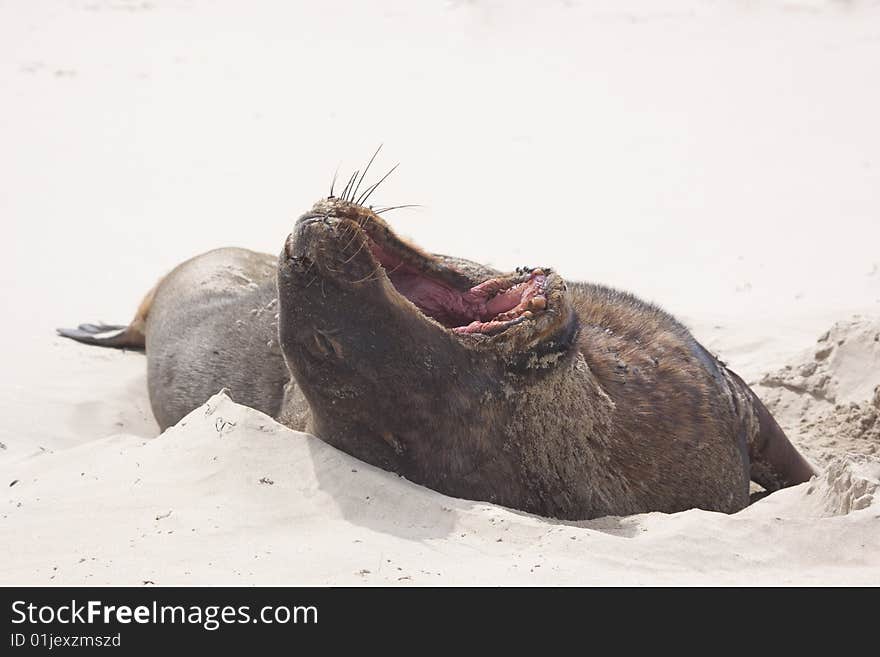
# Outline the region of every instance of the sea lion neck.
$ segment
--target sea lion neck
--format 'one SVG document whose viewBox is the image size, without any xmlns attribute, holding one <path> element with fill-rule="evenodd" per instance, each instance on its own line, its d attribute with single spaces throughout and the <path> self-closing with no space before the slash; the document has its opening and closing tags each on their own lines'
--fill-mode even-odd
<svg viewBox="0 0 880 657">
<path fill-rule="evenodd" d="M 578 325 L 561 278 L 553 270 L 525 268 L 506 274 L 478 266 L 458 268 L 455 259 L 433 255 L 398 237 L 384 221 L 369 209 L 330 199 L 319 203 L 298 220 L 279 258 L 278 280 L 280 345 L 289 368 L 311 411 L 311 430 L 325 440 L 373 464 L 426 480 L 432 475 L 422 470 L 431 460 L 419 452 L 448 442 L 454 471 L 473 470 L 484 452 L 505 435 L 501 427 L 514 415 L 506 410 L 462 431 L 461 419 L 481 417 L 487 400 L 499 400 L 499 408 L 518 396 L 513 390 L 541 386 L 572 353 Z"/>
</svg>

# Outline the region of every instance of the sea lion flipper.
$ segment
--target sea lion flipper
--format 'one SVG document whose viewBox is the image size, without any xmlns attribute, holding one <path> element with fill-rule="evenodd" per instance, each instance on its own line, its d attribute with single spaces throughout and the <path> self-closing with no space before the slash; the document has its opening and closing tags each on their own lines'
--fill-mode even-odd
<svg viewBox="0 0 880 657">
<path fill-rule="evenodd" d="M 750 478 L 768 491 L 772 491 L 809 481 L 818 471 L 805 459 L 791 442 L 769 411 L 750 387 L 734 372 L 727 370 L 731 377 L 736 394 L 745 399 L 757 422 L 752 424 L 753 429 L 747 439 L 750 464 Z"/>
<path fill-rule="evenodd" d="M 130 326 L 100 324 L 82 324 L 76 329 L 60 328 L 56 330 L 59 335 L 84 343 L 99 346 L 122 348 L 144 349 L 145 345 L 144 335 Z"/>
<path fill-rule="evenodd" d="M 82 324 L 78 326 L 78 330 L 94 334 L 109 331 L 124 329 L 127 327 L 123 325 L 107 325 L 102 322 L 97 324 Z"/>
<path fill-rule="evenodd" d="M 120 325 L 108 325 L 101 322 L 80 324 L 77 329 L 56 328 L 58 335 L 84 343 L 98 346 L 144 350 L 146 342 L 146 321 L 152 305 L 155 294 L 162 279 L 147 293 L 141 302 L 130 324 L 126 326 Z"/>
</svg>

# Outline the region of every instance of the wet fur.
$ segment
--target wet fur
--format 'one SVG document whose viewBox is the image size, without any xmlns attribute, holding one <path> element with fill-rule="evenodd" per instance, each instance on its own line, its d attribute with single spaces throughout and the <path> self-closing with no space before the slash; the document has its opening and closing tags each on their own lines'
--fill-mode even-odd
<svg viewBox="0 0 880 657">
<path fill-rule="evenodd" d="M 668 313 L 631 295 L 597 285 L 570 282 L 564 299 L 572 313 L 572 343 L 551 336 L 526 347 L 507 337 L 463 343 L 446 331 L 436 329 L 376 271 L 353 226 L 384 237 L 388 228 L 349 208 L 336 220 L 329 205 L 302 219 L 287 245 L 292 258 L 279 260 L 280 341 L 296 383 L 295 406 L 309 406 L 308 428 L 328 442 L 368 462 L 455 497 L 486 500 L 548 516 L 577 519 L 651 511 L 677 511 L 695 507 L 732 513 L 748 505 L 750 476 L 771 489 L 808 480 L 814 469 L 799 455 L 748 387 L 705 349 Z M 345 212 L 354 212 L 358 220 L 345 221 Z M 437 268 L 429 256 L 422 269 Z"/>
<path fill-rule="evenodd" d="M 582 319 L 577 348 L 513 369 L 504 360 L 455 353 L 442 340 L 412 343 L 403 338 L 373 346 L 382 352 L 379 362 L 407 356 L 390 379 L 386 369 L 362 367 L 345 372 L 332 354 L 330 368 L 321 358 L 294 350 L 287 352 L 297 379 L 307 383 L 306 395 L 312 410 L 310 429 L 336 446 L 364 460 L 450 495 L 486 500 L 548 516 L 575 519 L 653 511 L 677 511 L 694 507 L 734 513 L 748 504 L 749 474 L 746 433 L 731 400 L 732 394 L 716 362 L 700 359 L 693 350 L 699 347 L 681 326 L 659 310 L 636 303 L 621 317 L 618 293 L 598 286 L 575 285 L 570 288 Z M 395 326 L 387 336 L 406 336 L 406 326 Z M 282 344 L 291 345 L 296 339 L 282 328 Z"/>
<path fill-rule="evenodd" d="M 309 296 L 290 297 L 291 273 L 284 260 L 240 249 L 220 249 L 189 260 L 174 270 L 146 297 L 129 329 L 129 336 L 145 336 L 151 404 L 161 427 L 170 426 L 223 387 L 235 400 L 272 415 L 293 428 L 311 430 L 326 441 L 366 461 L 450 495 L 494 502 L 547 516 L 577 519 L 651 511 L 672 512 L 694 507 L 733 513 L 748 504 L 749 477 L 772 489 L 806 480 L 813 473 L 748 386 L 703 348 L 680 323 L 660 309 L 623 292 L 592 284 L 568 283 L 567 296 L 573 311 L 572 343 L 546 352 L 531 351 L 525 359 L 503 349 L 473 352 L 457 348 L 457 338 L 442 332 L 424 334 L 422 317 L 405 298 L 389 295 L 372 266 L 357 272 L 364 288 L 350 289 L 319 273 L 313 263 L 300 272 Z M 496 275 L 495 270 L 459 259 L 428 256 L 476 281 Z M 332 265 L 358 267 L 357 242 Z M 363 330 L 365 323 L 383 330 Z"/>
</svg>

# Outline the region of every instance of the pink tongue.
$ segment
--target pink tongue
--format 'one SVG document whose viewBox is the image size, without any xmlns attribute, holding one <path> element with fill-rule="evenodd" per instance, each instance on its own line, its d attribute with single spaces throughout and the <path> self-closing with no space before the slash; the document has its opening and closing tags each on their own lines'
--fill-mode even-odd
<svg viewBox="0 0 880 657">
<path fill-rule="evenodd" d="M 442 282 L 426 277 L 424 273 L 404 263 L 400 258 L 388 253 L 380 246 L 371 241 L 370 247 L 375 257 L 386 270 L 395 288 L 425 313 L 461 333 L 486 332 L 505 326 L 528 309 L 532 300 L 542 292 L 547 276 L 539 269 L 527 280 L 506 289 L 500 289 L 509 284 L 499 279 L 490 279 L 470 289 L 467 293 L 461 294 Z M 463 326 L 457 326 L 452 322 L 474 320 Z"/>
<path fill-rule="evenodd" d="M 488 315 L 492 317 L 510 310 L 517 306 L 520 302 L 522 298 L 522 283 L 498 294 L 487 302 L 485 307 Z"/>
<path fill-rule="evenodd" d="M 541 293 L 547 276 L 539 274 L 534 276 L 527 281 L 515 285 L 509 289 L 501 292 L 486 302 L 485 308 L 489 317 L 496 317 L 512 311 L 522 312 L 528 308 L 530 301 Z M 504 319 L 502 316 L 497 319 Z"/>
</svg>

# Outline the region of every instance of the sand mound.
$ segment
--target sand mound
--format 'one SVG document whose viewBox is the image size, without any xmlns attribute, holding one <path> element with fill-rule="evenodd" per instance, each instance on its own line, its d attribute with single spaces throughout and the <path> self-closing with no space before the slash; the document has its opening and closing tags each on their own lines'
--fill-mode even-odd
<svg viewBox="0 0 880 657">
<path fill-rule="evenodd" d="M 815 421 L 807 417 L 802 428 L 802 432 L 812 432 L 820 448 L 824 448 L 824 455 L 833 454 L 835 449 L 841 446 L 849 450 L 864 454 L 877 454 L 880 450 L 880 387 L 879 385 L 873 400 L 859 403 L 853 402 L 848 404 L 836 406 L 833 410 L 823 413 Z"/>
<path fill-rule="evenodd" d="M 849 454 L 835 458 L 829 463 L 821 474 L 809 483 L 805 491 L 805 495 L 812 498 L 822 511 L 831 515 L 840 515 L 868 508 L 875 504 L 880 505 L 880 460 L 858 454 Z"/>
<path fill-rule="evenodd" d="M 670 515 L 657 513 L 573 523 L 537 517 L 489 504 L 446 497 L 363 463 L 306 434 L 291 431 L 262 414 L 219 394 L 155 440 L 119 435 L 0 467 L 0 482 L 8 482 L 0 527 L 0 541 L 9 547 L 0 565 L 2 583 L 57 584 L 497 584 L 860 583 L 880 581 L 880 526 L 875 499 L 880 462 L 863 456 L 845 460 L 812 483 L 776 493 L 733 516 L 696 510 Z"/>
<path fill-rule="evenodd" d="M 819 337 L 816 346 L 805 351 L 780 370 L 764 376 L 756 387 L 758 393 L 794 442 L 816 461 L 826 463 L 847 452 L 869 455 L 880 453 L 880 320 L 857 317 L 847 321 L 839 322 Z"/>
</svg>

